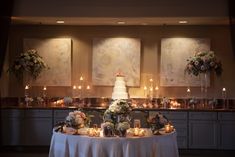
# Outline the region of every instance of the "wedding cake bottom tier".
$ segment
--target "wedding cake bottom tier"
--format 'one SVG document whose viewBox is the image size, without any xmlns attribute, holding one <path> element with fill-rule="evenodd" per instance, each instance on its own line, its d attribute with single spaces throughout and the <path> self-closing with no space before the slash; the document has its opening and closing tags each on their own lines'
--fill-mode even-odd
<svg viewBox="0 0 235 157">
<path fill-rule="evenodd" d="M 114 92 L 112 95 L 112 99 L 128 99 L 128 94 L 125 92 Z"/>
</svg>

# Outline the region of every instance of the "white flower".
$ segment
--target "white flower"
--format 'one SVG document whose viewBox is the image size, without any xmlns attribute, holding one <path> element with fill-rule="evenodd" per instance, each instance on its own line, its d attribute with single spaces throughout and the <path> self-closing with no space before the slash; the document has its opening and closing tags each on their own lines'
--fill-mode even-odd
<svg viewBox="0 0 235 157">
<path fill-rule="evenodd" d="M 127 122 L 121 122 L 123 123 L 118 123 L 117 129 L 120 130 L 126 130 L 130 128 L 130 124 Z"/>
<path fill-rule="evenodd" d="M 84 124 L 84 119 L 79 116 L 76 116 L 75 122 L 80 125 L 80 124 Z"/>
</svg>

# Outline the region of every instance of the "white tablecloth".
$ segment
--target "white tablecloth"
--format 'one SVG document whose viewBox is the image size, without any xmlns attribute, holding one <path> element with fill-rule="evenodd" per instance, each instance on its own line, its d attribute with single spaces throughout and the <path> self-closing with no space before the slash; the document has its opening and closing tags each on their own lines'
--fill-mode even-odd
<svg viewBox="0 0 235 157">
<path fill-rule="evenodd" d="M 147 137 L 128 137 L 124 138 L 114 137 L 93 137 L 74 135 L 69 135 L 58 132 L 53 132 L 50 148 L 49 157 L 178 157 L 178 150 L 176 138 L 176 132 L 164 135 L 160 135 Z"/>
</svg>

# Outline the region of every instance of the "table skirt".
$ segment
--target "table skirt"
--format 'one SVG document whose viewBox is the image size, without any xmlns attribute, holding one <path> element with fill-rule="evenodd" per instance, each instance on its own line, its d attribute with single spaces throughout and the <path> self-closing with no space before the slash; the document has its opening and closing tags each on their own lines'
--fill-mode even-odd
<svg viewBox="0 0 235 157">
<path fill-rule="evenodd" d="M 93 137 L 74 135 L 69 135 L 58 132 L 53 132 L 50 148 L 49 157 L 178 157 L 178 150 L 176 136 L 176 132 L 164 135 L 151 136 L 147 137 L 128 137 L 124 138 L 116 137 Z"/>
</svg>

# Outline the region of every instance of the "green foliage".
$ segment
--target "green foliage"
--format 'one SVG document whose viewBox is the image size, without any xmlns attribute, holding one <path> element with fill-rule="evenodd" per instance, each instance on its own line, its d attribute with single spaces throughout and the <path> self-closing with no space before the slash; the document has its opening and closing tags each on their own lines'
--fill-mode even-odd
<svg viewBox="0 0 235 157">
<path fill-rule="evenodd" d="M 188 62 L 185 69 L 185 72 L 189 74 L 193 74 L 193 75 L 197 76 L 201 73 L 212 72 L 210 71 L 215 71 L 216 75 L 219 76 L 222 74 L 222 65 L 220 61 L 218 61 L 213 51 L 207 51 L 205 52 L 201 52 L 196 54 L 191 58 L 187 60 Z"/>
<path fill-rule="evenodd" d="M 44 69 L 48 69 L 49 68 L 45 62 L 43 61 L 42 57 L 37 54 L 37 51 L 32 49 L 33 50 L 28 50 L 27 52 L 23 53 L 16 57 L 13 63 L 9 68 L 8 70 L 9 72 L 14 74 L 18 79 L 21 79 L 23 75 L 23 73 L 27 73 L 34 79 L 36 79 Z"/>
</svg>

